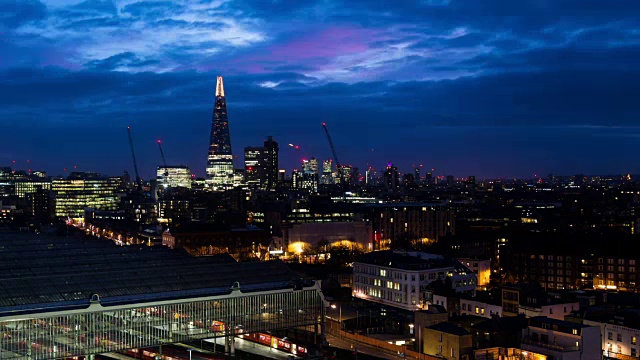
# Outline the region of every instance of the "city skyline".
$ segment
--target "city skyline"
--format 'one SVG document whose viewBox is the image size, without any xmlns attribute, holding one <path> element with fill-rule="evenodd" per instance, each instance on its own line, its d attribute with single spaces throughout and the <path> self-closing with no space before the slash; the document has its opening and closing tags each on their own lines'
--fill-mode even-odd
<svg viewBox="0 0 640 360">
<path fill-rule="evenodd" d="M 412 4 L 352 2 L 342 6 L 329 2 L 197 2 L 133 3 L 129 1 L 82 2 L 70 0 L 31 1 L 0 3 L 1 58 L 0 63 L 0 125 L 3 131 L 0 166 L 47 171 L 51 175 L 63 174 L 63 168 L 118 174 L 133 170 L 125 129 L 131 124 L 142 177 L 150 178 L 162 161 L 154 142 L 162 137 L 168 163 L 188 165 L 198 177 L 205 177 L 206 150 L 217 76 L 224 75 L 237 168 L 243 167 L 241 149 L 259 145 L 269 135 L 281 144 L 280 163 L 289 170 L 300 167 L 301 159 L 314 156 L 321 161 L 332 157 L 320 123 L 327 121 L 341 161 L 364 171 L 368 163 L 379 171 L 388 161 L 397 165 L 402 172 L 409 173 L 413 164 L 421 164 L 443 175 L 489 177 L 531 177 L 537 175 L 640 173 L 634 150 L 640 145 L 640 128 L 633 104 L 640 93 L 640 74 L 633 64 L 640 50 L 640 32 L 634 20 L 640 13 L 640 5 L 628 0 L 609 4 L 593 1 L 468 2 L 433 0 Z M 289 143 L 300 145 L 298 151 L 283 146 Z"/>
</svg>

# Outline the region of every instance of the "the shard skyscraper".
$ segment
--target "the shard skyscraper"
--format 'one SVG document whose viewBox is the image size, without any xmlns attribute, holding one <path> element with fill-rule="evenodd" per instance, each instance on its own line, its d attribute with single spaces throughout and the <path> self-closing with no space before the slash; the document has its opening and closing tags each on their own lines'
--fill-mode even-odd
<svg viewBox="0 0 640 360">
<path fill-rule="evenodd" d="M 234 169 L 229 127 L 223 80 L 222 76 L 218 76 L 217 81 L 215 99 L 215 106 L 213 112 L 210 138 L 210 142 L 206 172 L 210 182 L 215 188 L 224 187 L 232 185 L 234 181 Z"/>
</svg>

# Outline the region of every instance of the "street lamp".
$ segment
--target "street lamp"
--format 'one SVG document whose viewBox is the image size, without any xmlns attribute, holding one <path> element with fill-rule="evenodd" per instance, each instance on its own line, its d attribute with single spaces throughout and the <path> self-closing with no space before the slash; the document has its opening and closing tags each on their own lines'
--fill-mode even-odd
<svg viewBox="0 0 640 360">
<path fill-rule="evenodd" d="M 342 317 L 341 313 L 342 313 L 341 309 L 341 305 L 339 305 L 339 321 L 341 329 L 342 327 Z M 337 306 L 334 304 L 332 305 L 331 306 L 332 309 L 336 309 Z"/>
</svg>

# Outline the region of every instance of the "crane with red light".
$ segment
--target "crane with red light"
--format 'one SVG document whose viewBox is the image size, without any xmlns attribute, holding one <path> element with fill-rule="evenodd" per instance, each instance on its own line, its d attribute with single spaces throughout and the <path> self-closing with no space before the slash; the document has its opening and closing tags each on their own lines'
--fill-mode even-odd
<svg viewBox="0 0 640 360">
<path fill-rule="evenodd" d="M 164 171 L 164 176 L 167 177 L 168 175 L 168 169 L 165 157 L 162 146 L 162 142 L 159 138 L 157 141 L 162 159 L 163 161 L 165 172 Z"/>
<path fill-rule="evenodd" d="M 332 139 L 328 130 L 326 122 L 323 122 L 322 125 L 330 146 L 335 163 L 336 163 L 339 181 L 339 184 L 343 190 L 344 191 L 346 191 L 346 185 L 344 177 L 342 173 L 343 169 L 339 161 Z"/>
<path fill-rule="evenodd" d="M 135 174 L 136 178 L 136 182 L 137 190 L 140 191 L 142 190 L 142 182 L 140 177 L 139 176 L 138 168 L 134 150 L 133 139 L 132 140 L 131 126 L 127 126 L 128 133 L 128 137 L 132 156 L 133 160 Z"/>
</svg>

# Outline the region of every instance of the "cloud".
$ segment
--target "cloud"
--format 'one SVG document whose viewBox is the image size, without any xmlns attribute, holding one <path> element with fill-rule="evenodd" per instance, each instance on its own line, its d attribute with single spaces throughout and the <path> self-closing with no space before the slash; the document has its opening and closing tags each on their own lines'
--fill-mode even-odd
<svg viewBox="0 0 640 360">
<path fill-rule="evenodd" d="M 348 162 L 359 164 L 392 161 L 406 167 L 425 159 L 450 172 L 460 171 L 498 173 L 500 165 L 528 175 L 527 166 L 549 162 L 549 172 L 566 167 L 585 173 L 590 164 L 566 159 L 583 156 L 573 149 L 592 146 L 588 139 L 602 141 L 602 155 L 591 148 L 585 150 L 602 169 L 625 168 L 632 160 L 623 149 L 639 146 L 635 102 L 640 94 L 640 73 L 634 61 L 640 56 L 640 5 L 635 1 L 620 0 L 606 5 L 594 0 L 548 0 L 525 2 L 498 0 L 349 1 L 319 0 L 219 1 L 55 0 L 5 3 L 0 0 L 0 124 L 7 130 L 8 148 L 31 154 L 34 141 L 55 155 L 55 137 L 68 142 L 85 141 L 88 133 L 95 148 L 115 150 L 118 161 L 104 160 L 110 171 L 121 171 L 129 160 L 121 127 L 134 121 L 141 143 L 159 136 L 178 145 L 171 153 L 198 169 L 204 167 L 202 151 L 206 146 L 216 74 L 225 75 L 234 151 L 241 154 L 243 146 L 259 143 L 266 134 L 286 143 L 304 144 L 305 156 L 330 156 L 319 123 L 329 120 L 338 149 Z M 50 161 L 62 166 L 60 161 L 84 152 L 66 145 Z M 283 164 L 297 166 L 297 155 L 283 151 Z M 155 159 L 141 166 L 151 174 Z M 155 148 L 140 156 L 156 158 Z"/>
<path fill-rule="evenodd" d="M 3 27 L 14 28 L 21 26 L 30 22 L 40 20 L 46 17 L 47 13 L 46 6 L 37 0 L 31 0 L 11 1 L 4 0 L 0 2 L 0 31 Z"/>
<path fill-rule="evenodd" d="M 143 60 L 131 52 L 125 52 L 110 57 L 103 60 L 93 60 L 84 65 L 85 67 L 100 70 L 132 71 L 130 72 L 139 71 L 143 71 L 158 64 L 158 60 Z"/>
</svg>

